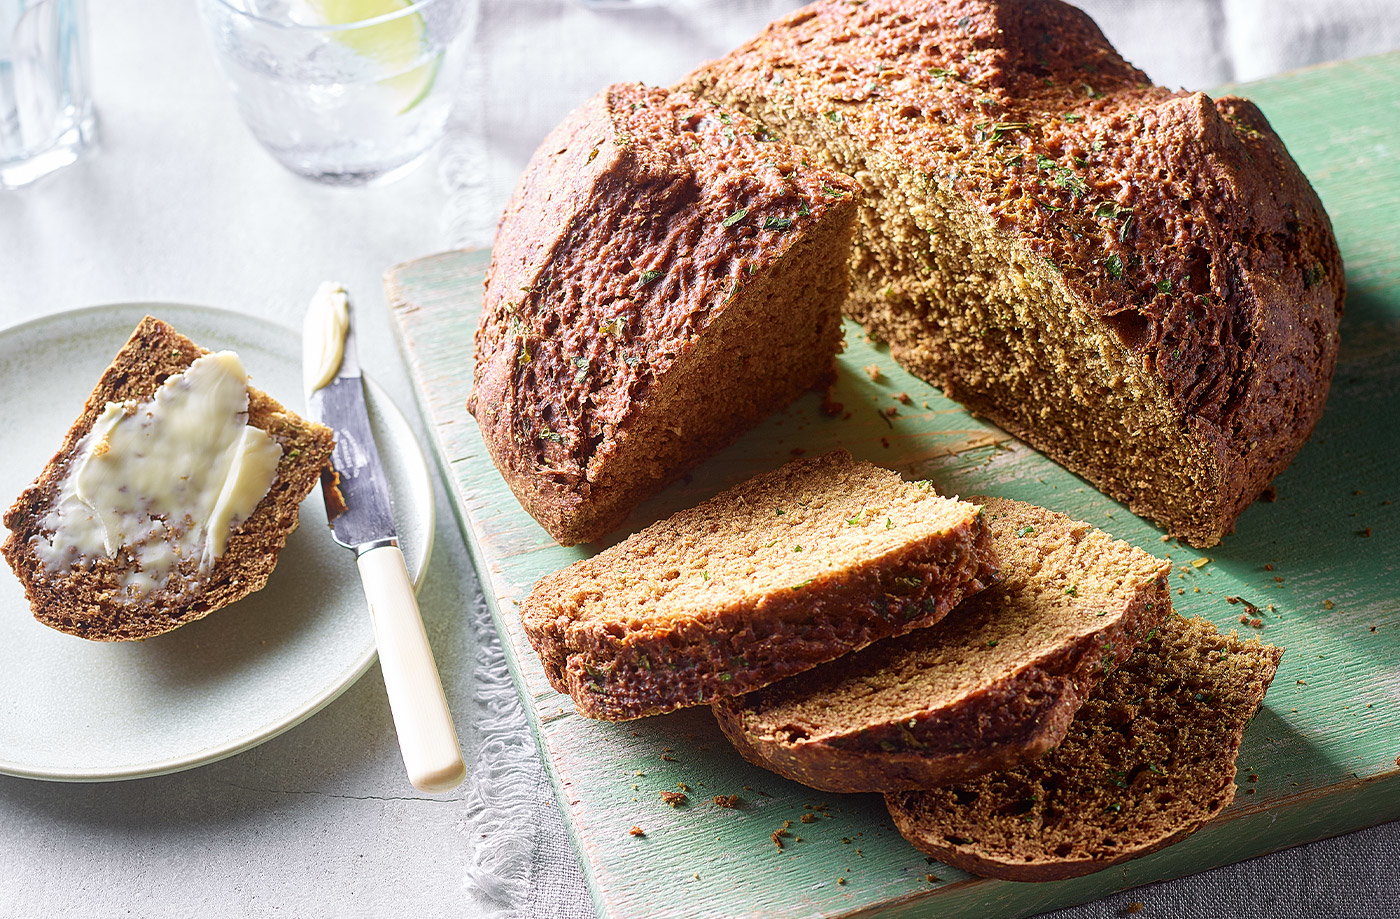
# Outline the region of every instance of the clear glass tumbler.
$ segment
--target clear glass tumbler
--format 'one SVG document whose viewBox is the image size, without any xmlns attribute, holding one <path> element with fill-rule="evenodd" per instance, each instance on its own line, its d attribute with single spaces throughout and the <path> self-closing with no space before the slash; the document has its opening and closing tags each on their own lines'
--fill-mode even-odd
<svg viewBox="0 0 1400 919">
<path fill-rule="evenodd" d="M 0 0 L 0 189 L 18 188 L 73 162 L 96 142 L 95 117 L 88 89 L 85 37 L 85 9 L 83 0 Z"/>
<path fill-rule="evenodd" d="M 468 3 L 461 0 L 201 0 L 200 6 L 241 113 L 255 137 L 281 164 L 300 175 L 330 184 L 361 185 L 398 176 L 420 161 L 442 135 L 451 109 L 469 15 Z"/>
</svg>

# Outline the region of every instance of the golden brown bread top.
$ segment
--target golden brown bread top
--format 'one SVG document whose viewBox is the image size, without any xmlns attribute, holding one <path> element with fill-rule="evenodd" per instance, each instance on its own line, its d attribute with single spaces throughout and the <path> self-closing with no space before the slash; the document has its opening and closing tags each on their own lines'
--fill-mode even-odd
<svg viewBox="0 0 1400 919">
<path fill-rule="evenodd" d="M 1345 281 L 1329 222 L 1316 196 L 1260 112 L 1246 100 L 1159 88 L 1120 57 L 1085 13 L 1057 0 L 867 0 L 824 0 L 778 20 L 747 45 L 699 71 L 682 84 L 700 93 L 718 83 L 726 96 L 762 95 L 808 119 L 864 138 L 916 185 L 932 183 L 963 196 L 1062 275 L 1065 283 L 1161 379 L 1180 411 L 1218 429 L 1231 441 L 1267 440 L 1297 427 L 1298 394 L 1326 388 L 1333 363 Z"/>
<path fill-rule="evenodd" d="M 804 151 L 778 141 L 749 119 L 725 113 L 684 93 L 620 83 L 591 98 L 551 133 L 534 155 L 501 222 L 486 283 L 482 320 L 477 334 L 475 385 L 469 406 L 491 439 L 508 443 L 507 464 L 520 474 L 548 476 L 562 485 L 583 488 L 632 421 L 637 406 L 754 275 L 781 257 L 807 229 L 835 210 L 850 210 L 854 186 L 849 179 L 808 163 Z"/>
</svg>

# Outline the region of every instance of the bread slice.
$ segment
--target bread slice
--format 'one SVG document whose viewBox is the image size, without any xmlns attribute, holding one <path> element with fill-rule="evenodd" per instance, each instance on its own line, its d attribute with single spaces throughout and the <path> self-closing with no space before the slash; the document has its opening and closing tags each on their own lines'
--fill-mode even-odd
<svg viewBox="0 0 1400 919">
<path fill-rule="evenodd" d="M 1089 692 L 1170 609 L 1166 580 L 1171 564 L 1061 514 L 1012 500 L 976 496 L 967 500 L 982 505 L 992 548 L 1000 562 L 1001 581 L 967 600 L 938 625 L 884 641 L 747 695 L 715 703 L 713 710 L 722 729 L 746 760 L 825 792 L 852 792 L 931 788 L 1034 758 L 1059 743 Z"/>
<path fill-rule="evenodd" d="M 57 573 L 48 570 L 35 552 L 34 542 L 45 538 L 44 521 L 54 502 L 82 440 L 110 402 L 148 401 L 167 378 L 182 371 L 207 352 L 161 320 L 146 316 L 102 376 L 52 460 L 3 517 L 11 533 L 2 551 L 22 583 L 36 619 L 52 628 L 91 640 L 114 641 L 150 638 L 196 620 L 263 587 L 289 534 L 297 527 L 299 503 L 307 495 L 328 463 L 334 442 L 331 430 L 297 417 L 265 393 L 249 387 L 248 424 L 266 432 L 283 449 L 272 486 L 249 517 L 231 533 L 224 551 L 207 573 L 193 578 L 197 559 L 182 563 L 173 583 L 139 604 L 121 599 L 122 579 L 135 563 L 124 549 L 114 558 L 99 558 L 91 565 Z"/>
<path fill-rule="evenodd" d="M 1085 13 L 1057 0 L 823 0 L 784 16 L 747 44 L 682 81 L 681 87 L 754 117 L 783 138 L 820 152 L 825 162 L 862 180 L 862 198 L 847 313 L 884 341 L 900 364 L 1194 545 L 1214 545 L 1300 449 L 1321 414 L 1334 370 L 1345 282 L 1338 246 L 1319 199 L 1261 112 L 1247 100 L 1168 90 L 1123 60 Z"/>
<path fill-rule="evenodd" d="M 978 875 L 1024 881 L 1054 880 L 1084 875 L 1154 851 L 1190 835 L 1233 800 L 1236 759 L 1244 730 L 1261 704 L 1283 650 L 1218 632 L 1208 621 L 1172 616 L 1146 640 L 1142 648 L 1100 684 L 1059 746 L 1034 763 L 937 790 L 895 792 L 885 799 L 898 830 L 917 847 L 946 863 Z"/>
<path fill-rule="evenodd" d="M 562 545 L 595 541 L 616 528 L 636 505 L 773 411 L 830 380 L 841 339 L 840 304 L 845 297 L 856 188 L 850 179 L 814 165 L 804 151 L 778 141 L 753 122 L 682 93 L 621 83 L 585 102 L 542 143 L 521 179 L 495 239 L 476 342 L 474 389 L 469 404 L 496 465 L 524 508 Z"/>
<path fill-rule="evenodd" d="M 748 480 L 706 502 L 652 525 L 613 547 L 542 579 L 520 608 L 525 628 L 553 687 L 572 696 L 581 714 L 614 721 L 656 714 L 753 690 L 884 638 L 932 624 L 990 580 L 994 572 L 980 507 L 936 494 L 926 483 L 905 483 L 895 473 L 837 451 L 816 459 L 796 461 Z"/>
</svg>

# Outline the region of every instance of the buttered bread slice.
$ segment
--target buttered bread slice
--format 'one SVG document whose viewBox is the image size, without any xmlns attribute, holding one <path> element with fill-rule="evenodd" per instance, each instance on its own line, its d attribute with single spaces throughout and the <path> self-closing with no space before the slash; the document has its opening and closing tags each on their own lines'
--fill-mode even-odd
<svg viewBox="0 0 1400 919">
<path fill-rule="evenodd" d="M 298 507 L 328 462 L 333 443 L 331 430 L 298 418 L 266 394 L 247 386 L 247 373 L 233 352 L 209 353 L 159 320 L 146 316 L 103 375 L 53 460 L 3 517 L 11 533 L 2 550 L 24 587 L 35 617 L 44 624 L 79 637 L 107 641 L 148 638 L 184 625 L 261 588 L 276 564 L 277 555 L 298 521 Z"/>
<path fill-rule="evenodd" d="M 935 623 L 960 601 L 984 587 L 995 574 L 980 506 L 938 495 L 927 483 L 906 483 L 895 473 L 837 451 L 816 459 L 791 462 L 650 526 L 617 545 L 544 578 L 521 606 L 523 622 L 553 687 L 572 696 L 581 714 L 618 721 L 665 712 L 754 690 L 880 640 Z"/>
<path fill-rule="evenodd" d="M 839 792 L 887 791 L 933 787 L 1037 757 L 1060 741 L 1090 691 L 1170 609 L 1166 580 L 1170 564 L 1062 514 L 1010 499 L 976 497 L 968 500 L 983 506 L 991 544 L 1001 566 L 1001 580 L 964 603 L 938 625 L 880 643 L 749 694 L 714 704 L 714 712 L 724 732 L 747 760 L 817 789 Z"/>
</svg>

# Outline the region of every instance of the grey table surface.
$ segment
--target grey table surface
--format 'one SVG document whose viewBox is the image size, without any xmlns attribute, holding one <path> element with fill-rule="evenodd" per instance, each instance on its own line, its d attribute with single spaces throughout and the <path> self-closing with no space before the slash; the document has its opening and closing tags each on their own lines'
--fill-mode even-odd
<svg viewBox="0 0 1400 919">
<path fill-rule="evenodd" d="M 382 304 L 379 275 L 390 264 L 460 243 L 482 242 L 526 155 L 559 116 L 603 84 L 624 78 L 665 82 L 747 36 L 793 2 L 782 0 L 683 0 L 655 10 L 599 13 L 565 0 L 480 0 L 472 63 L 450 141 L 429 165 L 392 186 L 352 191 L 323 188 L 288 175 L 259 149 L 240 124 L 189 0 L 92 0 L 93 72 L 102 124 L 102 151 L 36 187 L 0 196 L 0 326 L 96 303 L 161 300 L 212 304 L 292 324 L 314 285 L 330 276 L 346 282 L 364 304 Z M 439 487 L 436 550 L 419 598 L 475 779 L 458 792 L 436 796 L 415 793 L 404 780 L 377 667 L 310 721 L 240 756 L 187 773 L 123 783 L 66 786 L 0 776 L 0 918 L 78 916 L 580 917 L 594 915 L 528 738 L 512 731 L 510 710 L 483 704 L 502 683 L 475 575 Z M 1400 6 L 1390 0 L 1312 3 L 1301 0 L 1095 0 L 1085 4 L 1123 51 L 1162 83 L 1198 87 L 1261 76 L 1293 66 L 1400 47 Z M 1062 919 L 1115 916 L 1139 901 L 1148 917 L 1400 916 L 1396 895 L 1400 825 L 1389 825 L 1056 913 Z M 363 318 L 365 362 L 405 409 L 413 404 L 384 309 L 369 309 Z M 482 842 L 483 828 L 515 827 L 514 843 Z"/>
</svg>

